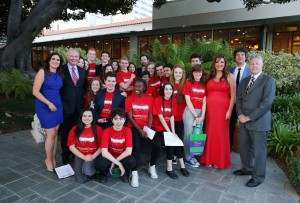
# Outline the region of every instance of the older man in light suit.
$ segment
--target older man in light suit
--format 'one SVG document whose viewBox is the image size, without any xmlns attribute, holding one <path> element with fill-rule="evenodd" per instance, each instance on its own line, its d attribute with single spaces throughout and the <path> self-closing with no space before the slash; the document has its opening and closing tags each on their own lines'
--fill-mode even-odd
<svg viewBox="0 0 300 203">
<path fill-rule="evenodd" d="M 261 55 L 255 55 L 250 58 L 249 67 L 251 75 L 242 81 L 239 88 L 236 104 L 238 118 L 241 124 L 241 133 L 240 146 L 242 146 L 240 150 L 240 156 L 242 164 L 242 168 L 233 172 L 234 175 L 251 175 L 252 177 L 245 185 L 249 187 L 256 187 L 264 181 L 265 177 L 267 154 L 267 132 L 271 129 L 272 123 L 271 107 L 275 96 L 275 80 L 262 72 L 263 63 Z"/>
<path fill-rule="evenodd" d="M 236 62 L 236 66 L 229 69 L 230 73 L 232 73 L 236 81 L 236 95 L 238 95 L 238 88 L 240 83 L 247 77 L 251 75 L 248 64 L 246 62 L 248 59 L 248 51 L 246 48 L 242 47 L 235 49 L 234 52 L 233 56 L 234 56 Z M 230 119 L 229 133 L 230 137 L 230 149 L 232 149 L 234 140 L 234 133 L 237 121 L 236 106 L 236 104 L 235 103 L 232 109 L 232 113 Z"/>
</svg>

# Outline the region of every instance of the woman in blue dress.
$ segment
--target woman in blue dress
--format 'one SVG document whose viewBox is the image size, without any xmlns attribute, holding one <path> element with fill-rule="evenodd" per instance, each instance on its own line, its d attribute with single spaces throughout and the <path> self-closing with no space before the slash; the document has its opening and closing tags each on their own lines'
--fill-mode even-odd
<svg viewBox="0 0 300 203">
<path fill-rule="evenodd" d="M 42 128 L 44 128 L 46 132 L 45 148 L 46 154 L 46 158 L 45 163 L 48 171 L 52 171 L 56 166 L 56 155 L 58 131 L 59 126 L 63 121 L 63 109 L 61 100 L 59 92 L 62 85 L 62 78 L 60 74 L 60 68 L 63 62 L 62 57 L 57 53 L 51 53 L 46 59 L 44 68 L 41 68 L 36 75 L 33 86 L 33 94 L 36 98 L 35 102 L 35 106 L 36 112 L 41 124 Z"/>
</svg>

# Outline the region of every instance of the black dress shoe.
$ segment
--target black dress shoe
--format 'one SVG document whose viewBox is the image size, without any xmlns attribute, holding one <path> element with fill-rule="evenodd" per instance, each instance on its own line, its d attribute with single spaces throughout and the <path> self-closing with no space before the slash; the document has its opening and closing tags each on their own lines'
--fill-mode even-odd
<svg viewBox="0 0 300 203">
<path fill-rule="evenodd" d="M 259 181 L 255 179 L 251 178 L 246 184 L 246 186 L 251 187 L 255 187 L 261 184 L 262 182 Z"/>
<path fill-rule="evenodd" d="M 186 168 L 181 168 L 180 170 L 183 176 L 188 177 L 189 175 L 189 173 Z"/>
<path fill-rule="evenodd" d="M 244 171 L 240 169 L 241 170 L 237 170 L 232 173 L 235 175 L 241 175 L 239 176 L 244 175 L 250 175 L 253 173 L 249 172 L 244 172 Z"/>
<path fill-rule="evenodd" d="M 100 173 L 99 182 L 102 183 L 106 183 L 108 180 L 107 176 L 107 172 L 105 171 L 101 171 Z"/>
<path fill-rule="evenodd" d="M 122 177 L 123 182 L 128 183 L 129 181 L 129 177 L 128 173 L 125 172 L 123 176 Z"/>
<path fill-rule="evenodd" d="M 178 177 L 176 173 L 172 170 L 173 171 L 167 171 L 166 169 L 166 173 L 170 178 L 174 179 L 178 179 Z"/>
</svg>

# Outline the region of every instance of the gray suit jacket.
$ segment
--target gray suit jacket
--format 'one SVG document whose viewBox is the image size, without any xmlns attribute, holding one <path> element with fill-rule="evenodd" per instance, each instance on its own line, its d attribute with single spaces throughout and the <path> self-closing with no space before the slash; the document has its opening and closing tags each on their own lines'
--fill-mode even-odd
<svg viewBox="0 0 300 203">
<path fill-rule="evenodd" d="M 271 128 L 272 117 L 271 112 L 271 108 L 275 95 L 275 80 L 271 77 L 263 73 L 255 80 L 255 81 L 247 95 L 246 90 L 251 77 L 251 76 L 244 79 L 239 86 L 239 89 L 236 102 L 237 116 L 242 115 L 249 116 L 251 120 L 249 122 L 242 124 L 241 122 L 241 127 L 245 127 L 249 130 L 260 131 L 269 131 Z"/>
</svg>

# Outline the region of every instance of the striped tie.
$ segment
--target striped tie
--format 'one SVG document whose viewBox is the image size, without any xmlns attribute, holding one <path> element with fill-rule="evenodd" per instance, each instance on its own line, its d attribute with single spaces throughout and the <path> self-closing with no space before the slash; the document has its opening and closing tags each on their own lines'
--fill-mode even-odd
<svg viewBox="0 0 300 203">
<path fill-rule="evenodd" d="M 76 74 L 74 66 L 72 66 L 72 77 L 74 85 L 76 86 L 77 84 L 78 79 Z"/>
<path fill-rule="evenodd" d="M 247 87 L 246 92 L 247 95 L 249 91 L 254 83 L 255 79 L 255 78 L 256 77 L 252 76 L 250 82 Z"/>
</svg>

